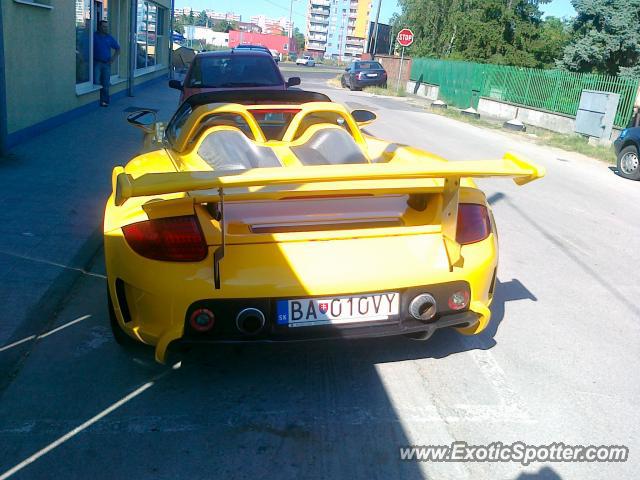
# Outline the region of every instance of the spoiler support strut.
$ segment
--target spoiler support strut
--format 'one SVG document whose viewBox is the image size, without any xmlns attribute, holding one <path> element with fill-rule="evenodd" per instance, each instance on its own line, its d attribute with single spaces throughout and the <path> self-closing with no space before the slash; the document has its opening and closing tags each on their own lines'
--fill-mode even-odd
<svg viewBox="0 0 640 480">
<path fill-rule="evenodd" d="M 224 192 L 222 186 L 218 190 L 220 199 L 219 206 L 219 221 L 221 232 L 221 244 L 214 252 L 213 258 L 214 264 L 214 279 L 215 289 L 221 289 L 220 270 L 219 262 L 223 259 L 225 252 L 225 226 L 224 203 Z"/>
<path fill-rule="evenodd" d="M 461 245 L 456 241 L 460 177 L 445 177 L 442 194 L 441 224 L 442 228 L 442 234 L 445 248 L 448 258 L 450 271 L 453 271 L 453 266 L 462 266 L 463 259 L 461 255 Z"/>
</svg>

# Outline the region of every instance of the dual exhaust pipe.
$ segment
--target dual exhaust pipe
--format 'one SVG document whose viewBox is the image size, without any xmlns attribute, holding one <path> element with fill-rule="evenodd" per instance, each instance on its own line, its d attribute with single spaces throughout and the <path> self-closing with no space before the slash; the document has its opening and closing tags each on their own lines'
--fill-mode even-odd
<svg viewBox="0 0 640 480">
<path fill-rule="evenodd" d="M 245 308 L 238 313 L 235 320 L 237 329 L 242 333 L 246 335 L 255 335 L 261 332 L 266 324 L 266 319 L 264 314 L 261 310 L 254 308 Z M 434 318 L 437 312 L 437 304 L 435 298 L 430 294 L 424 293 L 416 296 L 411 302 L 409 306 L 409 312 L 415 319 L 423 321 L 429 321 Z"/>
<path fill-rule="evenodd" d="M 245 308 L 238 313 L 235 320 L 237 329 L 243 334 L 251 336 L 260 333 L 266 325 L 266 319 L 264 314 L 261 310 L 254 308 Z"/>
<path fill-rule="evenodd" d="M 241 310 L 236 316 L 235 321 L 237 329 L 245 335 L 251 336 L 259 334 L 266 327 L 266 318 L 263 312 L 256 308 L 251 307 Z M 409 305 L 409 312 L 411 316 L 417 320 L 428 322 L 434 319 L 438 311 L 436 299 L 429 293 L 422 293 L 413 298 Z M 197 326 L 196 320 L 201 324 L 198 330 L 203 331 L 207 329 L 204 324 L 206 320 L 200 318 L 203 313 L 209 313 L 209 310 L 197 310 L 192 317 L 192 326 Z M 465 304 L 468 300 L 468 295 L 464 300 Z M 210 318 L 212 327 L 214 318 Z M 450 307 L 452 306 L 450 301 Z"/>
</svg>

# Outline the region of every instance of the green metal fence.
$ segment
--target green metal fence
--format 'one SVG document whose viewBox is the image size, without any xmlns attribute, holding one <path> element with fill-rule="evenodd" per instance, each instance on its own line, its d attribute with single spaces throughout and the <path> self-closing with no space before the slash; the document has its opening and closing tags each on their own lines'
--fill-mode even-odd
<svg viewBox="0 0 640 480">
<path fill-rule="evenodd" d="M 624 127 L 631 118 L 634 102 L 638 88 L 638 79 L 624 78 L 592 74 L 575 73 L 558 70 L 547 70 L 423 58 L 415 58 L 412 63 L 411 80 L 440 86 L 440 97 L 450 104 L 460 108 L 477 107 L 480 96 L 557 113 L 575 116 L 577 111 L 582 90 L 597 90 L 621 94 L 614 122 L 615 126 Z"/>
</svg>

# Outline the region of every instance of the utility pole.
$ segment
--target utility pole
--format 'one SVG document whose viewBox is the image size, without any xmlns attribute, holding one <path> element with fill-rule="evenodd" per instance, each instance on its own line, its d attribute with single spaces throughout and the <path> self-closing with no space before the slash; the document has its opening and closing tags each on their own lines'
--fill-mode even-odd
<svg viewBox="0 0 640 480">
<path fill-rule="evenodd" d="M 291 59 L 291 48 L 293 36 L 293 25 L 292 20 L 293 6 L 293 2 L 296 0 L 290 0 L 289 24 L 289 44 L 287 52 L 288 54 L 288 58 Z"/>
<path fill-rule="evenodd" d="M 380 13 L 382 0 L 378 0 L 378 6 L 374 28 L 373 34 L 374 36 L 373 50 L 371 51 L 372 59 L 375 58 L 377 44 L 379 17 Z"/>
<path fill-rule="evenodd" d="M 293 6 L 293 2 L 296 0 L 290 0 L 290 4 L 289 21 L 289 35 L 288 35 L 290 39 L 293 38 L 293 27 L 292 20 Z"/>
</svg>

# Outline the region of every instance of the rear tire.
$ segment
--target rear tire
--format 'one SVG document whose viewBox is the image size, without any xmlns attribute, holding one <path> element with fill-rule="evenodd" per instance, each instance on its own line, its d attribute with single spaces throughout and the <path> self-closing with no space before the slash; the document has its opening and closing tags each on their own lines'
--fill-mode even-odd
<svg viewBox="0 0 640 480">
<path fill-rule="evenodd" d="M 135 340 L 123 331 L 116 317 L 115 312 L 110 294 L 107 288 L 108 305 L 110 324 L 111 330 L 116 343 L 123 347 L 131 347 L 140 345 L 140 343 Z"/>
<path fill-rule="evenodd" d="M 341 77 L 341 86 L 342 88 L 346 88 L 347 87 L 344 77 Z"/>
<path fill-rule="evenodd" d="M 637 148 L 633 145 L 629 145 L 621 150 L 617 158 L 617 167 L 619 175 L 630 180 L 640 180 L 640 156 Z"/>
</svg>

